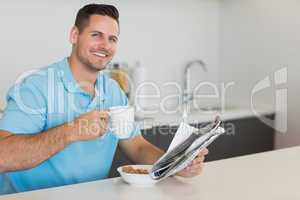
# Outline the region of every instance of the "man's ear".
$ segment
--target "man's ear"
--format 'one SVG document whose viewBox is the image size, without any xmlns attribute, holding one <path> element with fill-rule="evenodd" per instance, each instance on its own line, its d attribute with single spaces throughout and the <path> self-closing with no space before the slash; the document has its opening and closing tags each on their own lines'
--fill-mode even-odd
<svg viewBox="0 0 300 200">
<path fill-rule="evenodd" d="M 77 27 L 75 26 L 73 26 L 70 32 L 69 39 L 70 43 L 72 44 L 76 44 L 77 42 L 78 37 L 79 33 L 79 31 Z"/>
</svg>

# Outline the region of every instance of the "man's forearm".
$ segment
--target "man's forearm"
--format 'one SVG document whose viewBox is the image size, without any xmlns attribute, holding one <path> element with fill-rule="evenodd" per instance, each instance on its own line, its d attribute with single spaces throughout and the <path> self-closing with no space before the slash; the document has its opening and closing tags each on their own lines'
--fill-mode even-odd
<svg viewBox="0 0 300 200">
<path fill-rule="evenodd" d="M 34 135 L 13 135 L 0 139 L 0 172 L 7 172 L 11 171 L 22 170 L 32 168 L 36 166 L 66 147 L 70 142 L 68 135 L 69 132 L 72 131 L 72 127 L 68 124 L 65 124 L 54 128 L 42 133 Z"/>
<path fill-rule="evenodd" d="M 149 143 L 148 144 L 140 147 L 139 149 L 139 153 L 137 157 L 136 156 L 135 161 L 136 163 L 145 164 L 154 164 L 164 153 L 164 151 L 153 145 Z"/>
</svg>

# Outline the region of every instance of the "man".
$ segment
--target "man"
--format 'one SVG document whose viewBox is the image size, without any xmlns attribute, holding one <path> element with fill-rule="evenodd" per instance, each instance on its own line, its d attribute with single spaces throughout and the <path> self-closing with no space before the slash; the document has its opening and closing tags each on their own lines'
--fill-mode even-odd
<svg viewBox="0 0 300 200">
<path fill-rule="evenodd" d="M 7 105 L 3 117 L 0 121 L 0 171 L 1 175 L 0 180 L 0 193 L 20 192 L 106 178 L 110 169 L 116 147 L 119 142 L 122 149 L 135 163 L 152 164 L 162 155 L 163 151 L 149 143 L 141 136 L 139 131 L 133 132 L 131 138 L 119 141 L 108 129 L 108 109 L 113 106 L 128 105 L 128 100 L 116 82 L 106 76 L 99 74 L 111 60 L 115 54 L 117 46 L 119 33 L 119 15 L 115 6 L 99 4 L 89 4 L 80 9 L 75 20 L 75 24 L 70 33 L 70 41 L 72 45 L 72 51 L 69 57 L 48 66 L 26 77 L 9 90 L 7 97 Z M 198 156 L 189 167 L 178 173 L 179 176 L 190 177 L 197 175 L 201 172 L 204 156 L 208 153 L 206 148 Z"/>
</svg>

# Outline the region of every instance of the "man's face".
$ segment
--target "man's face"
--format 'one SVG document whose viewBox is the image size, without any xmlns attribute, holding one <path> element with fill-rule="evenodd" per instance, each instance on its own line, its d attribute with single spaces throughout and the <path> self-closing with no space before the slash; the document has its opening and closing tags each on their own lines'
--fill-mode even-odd
<svg viewBox="0 0 300 200">
<path fill-rule="evenodd" d="M 118 40 L 119 30 L 118 23 L 112 18 L 107 16 L 97 15 L 90 16 L 88 25 L 79 33 L 77 28 L 74 28 L 71 33 L 71 38 L 73 45 L 73 52 L 79 61 L 80 62 L 88 67 L 93 70 L 99 71 L 105 68 L 106 64 L 111 61 L 115 54 Z"/>
</svg>

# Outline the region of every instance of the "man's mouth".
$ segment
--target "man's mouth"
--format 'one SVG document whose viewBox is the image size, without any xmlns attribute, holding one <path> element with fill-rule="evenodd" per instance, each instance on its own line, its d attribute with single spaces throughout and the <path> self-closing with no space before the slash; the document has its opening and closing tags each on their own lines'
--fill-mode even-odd
<svg viewBox="0 0 300 200">
<path fill-rule="evenodd" d="M 108 56 L 108 54 L 107 53 L 99 52 L 94 52 L 93 55 L 95 55 L 99 57 L 104 58 Z"/>
</svg>

